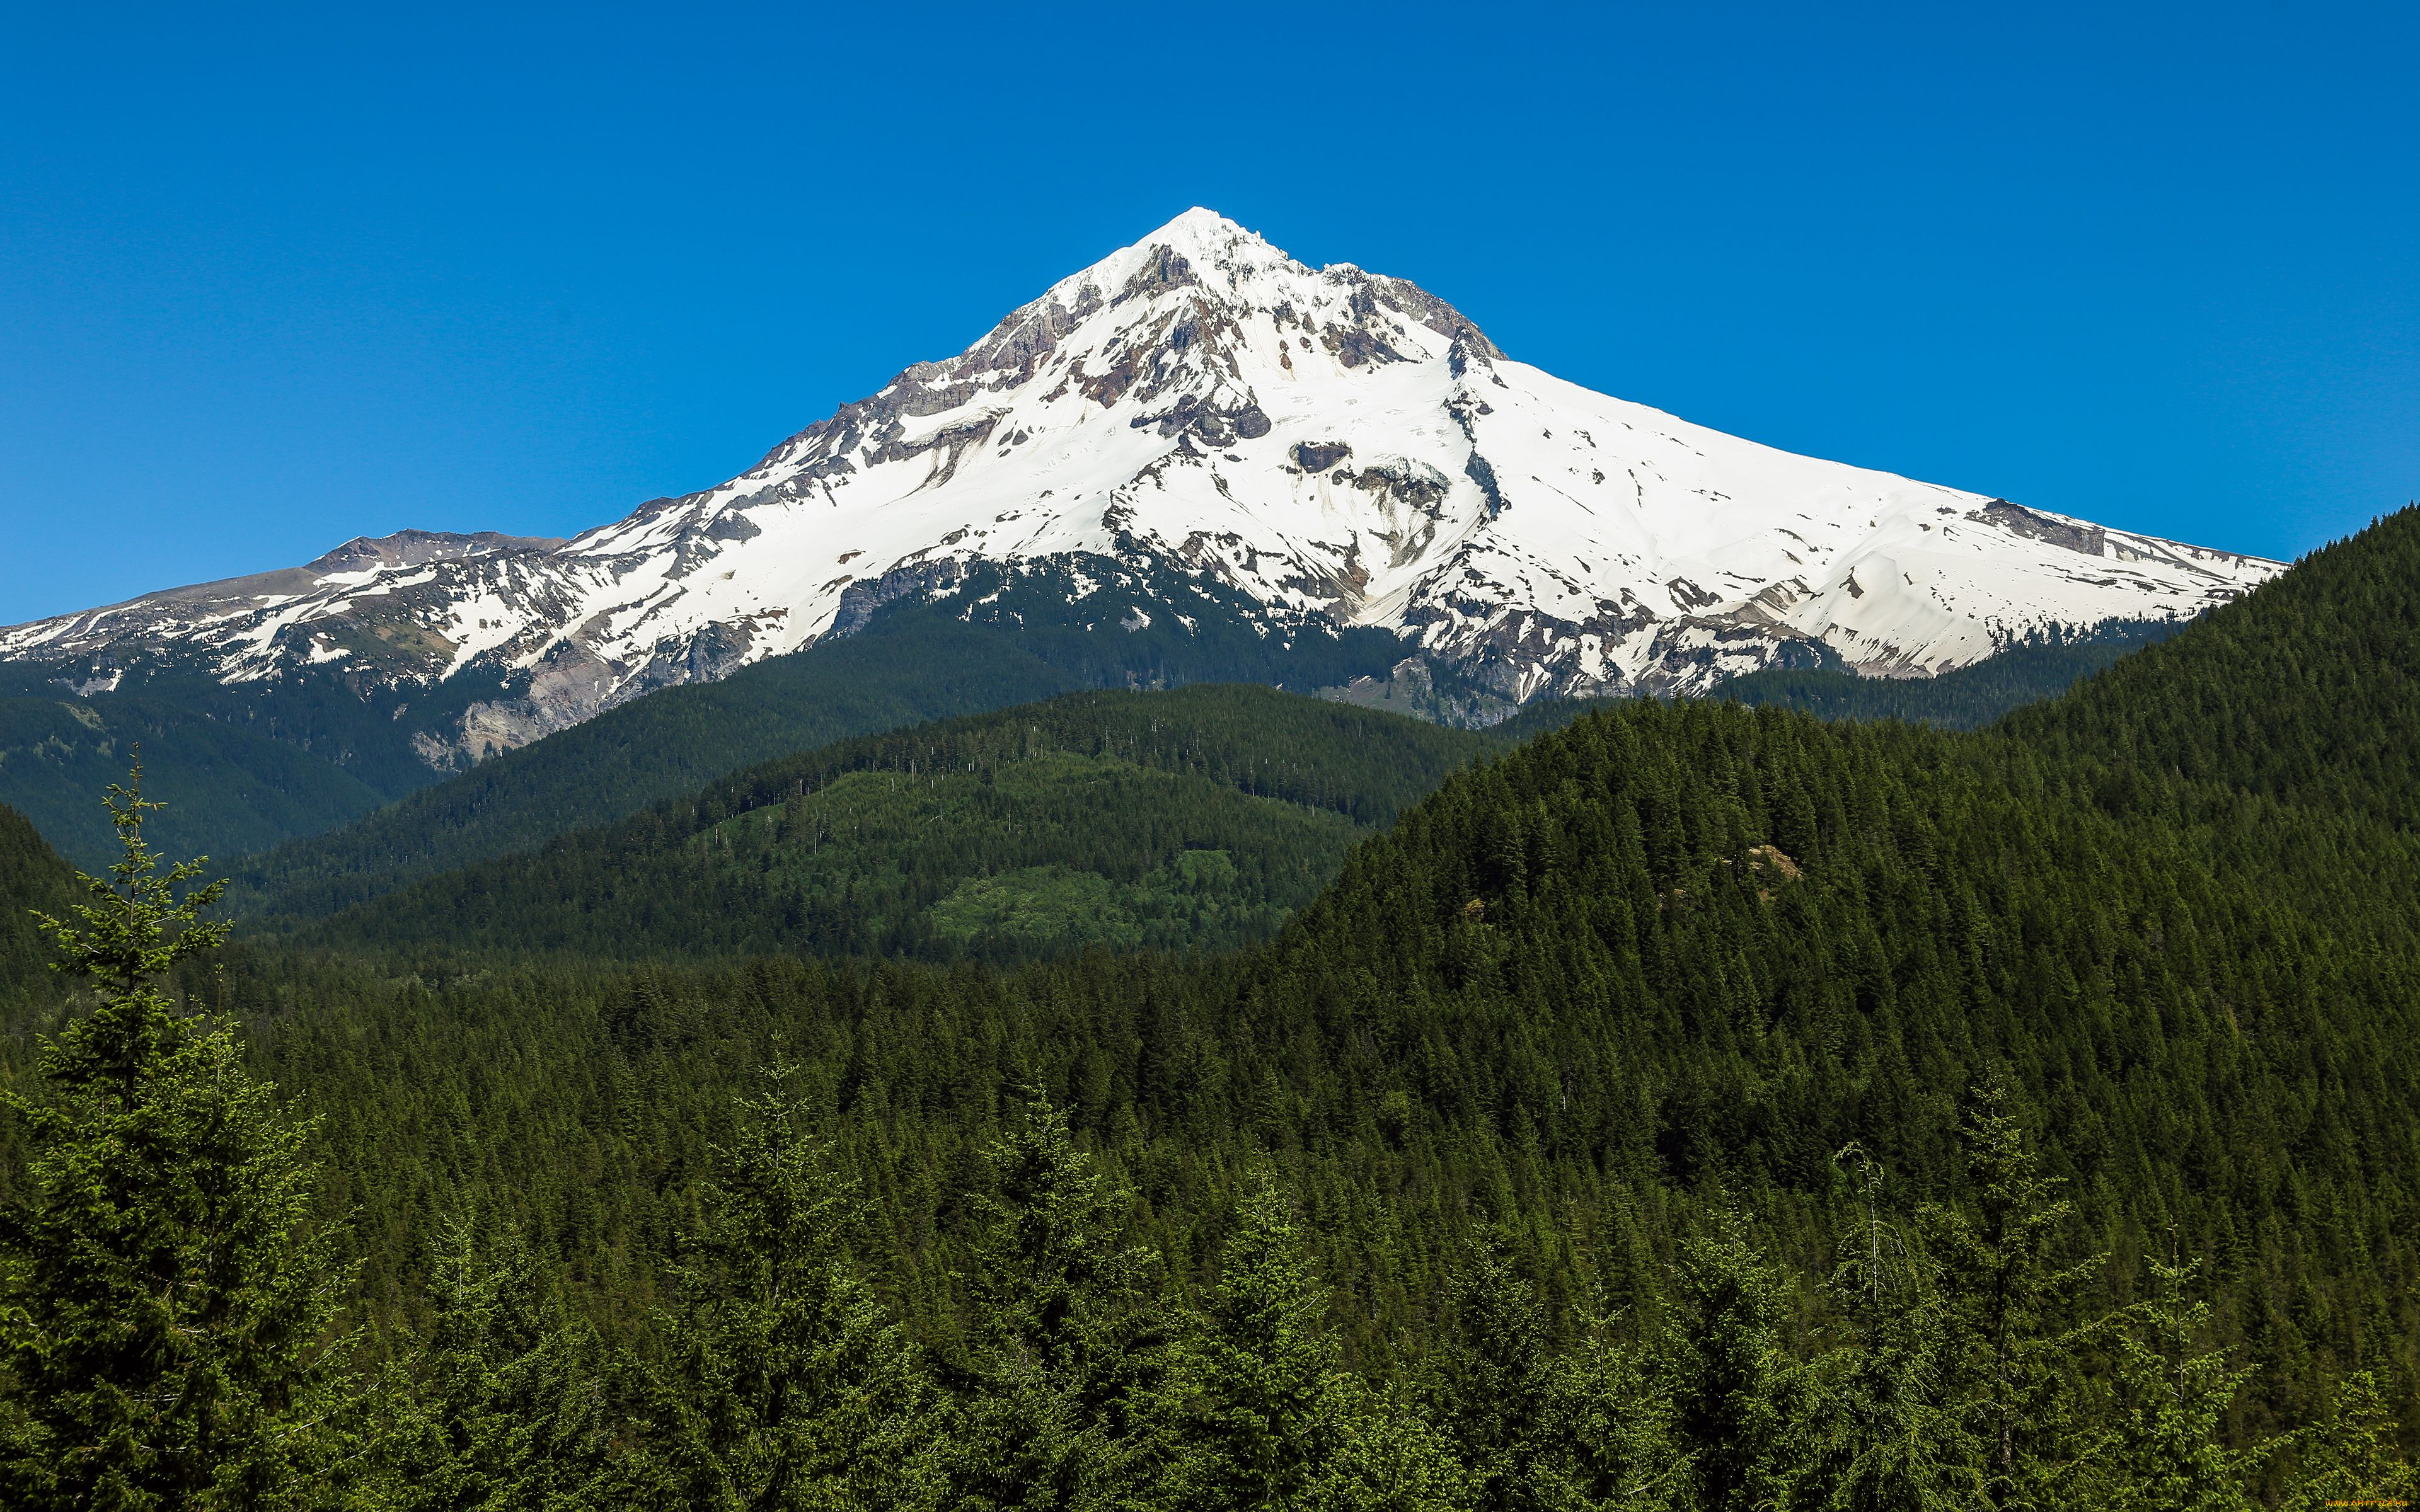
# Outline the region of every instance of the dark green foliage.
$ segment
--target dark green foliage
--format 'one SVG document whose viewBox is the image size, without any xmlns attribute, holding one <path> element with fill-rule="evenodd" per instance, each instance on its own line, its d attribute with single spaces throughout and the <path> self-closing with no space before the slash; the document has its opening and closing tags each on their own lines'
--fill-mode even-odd
<svg viewBox="0 0 2420 1512">
<path fill-rule="evenodd" d="M 2363 815 L 2409 830 L 2420 814 L 2420 504 L 2379 520 L 2360 535 L 2315 552 L 2257 594 L 2213 610 L 2186 634 L 2114 666 L 2070 698 L 2017 713 L 2007 721 L 2007 733 L 2090 784 L 2099 801 L 2110 807 L 2228 800 L 2245 793 L 2320 813 Z"/>
<path fill-rule="evenodd" d="M 679 1303 L 659 1321 L 659 1359 L 644 1368 L 633 1448 L 613 1470 L 606 1496 L 611 1504 L 690 1512 L 900 1505 L 917 1484 L 938 1425 L 920 1354 L 851 1265 L 844 1238 L 855 1195 L 834 1177 L 778 1061 L 767 1095 L 742 1103 L 739 1131 L 701 1194 L 702 1229 L 671 1276 Z"/>
<path fill-rule="evenodd" d="M 465 772 L 334 834 L 285 846 L 239 871 L 235 889 L 253 910 L 314 918 L 436 872 L 535 847 L 561 833 L 612 822 L 749 765 L 870 732 L 1033 701 L 1084 687 L 1157 687 L 1236 678 L 1312 686 L 1379 664 L 1397 642 L 1387 632 L 1307 629 L 1289 637 L 1255 631 L 1233 596 L 1186 578 L 1163 586 L 1200 609 L 1190 628 L 1162 609 L 1146 628 L 1125 628 L 1138 594 L 1109 562 L 1093 563 L 1109 585 L 1071 605 L 1072 581 L 1026 577 L 1005 585 L 981 576 L 941 599 L 886 608 L 853 635 L 746 668 L 720 683 L 666 688 Z"/>
<path fill-rule="evenodd" d="M 1018 651 L 1003 636 L 954 625 L 920 623 L 894 635 L 871 635 L 748 667 L 722 682 L 667 688 L 462 773 L 333 834 L 291 843 L 247 863 L 235 873 L 238 890 L 253 911 L 314 918 L 441 871 L 535 846 L 566 830 L 612 821 L 750 763 L 862 733 L 951 714 L 1047 696 L 1070 687 L 1068 676 Z"/>
<path fill-rule="evenodd" d="M 147 770 L 147 791 L 166 806 L 151 822 L 152 841 L 166 853 L 230 858 L 335 827 L 389 801 L 390 796 L 342 767 L 298 745 L 152 699 L 107 693 L 80 700 L 63 693 L 55 698 L 0 698 L 0 798 L 21 810 L 78 865 L 105 867 L 115 846 L 114 831 L 93 795 L 122 773 L 139 745 Z"/>
<path fill-rule="evenodd" d="M 731 956 L 774 950 L 1023 960 L 1101 946 L 1184 950 L 1233 947 L 1266 936 L 1337 874 L 1351 845 L 1488 747 L 1476 735 L 1244 685 L 1203 685 L 1166 693 L 1090 693 L 848 741 L 752 768 L 618 825 L 566 837 L 535 855 L 511 857 L 431 879 L 334 918 L 313 939 L 398 946 L 439 940 L 455 949 L 573 951 L 593 956 Z"/>
<path fill-rule="evenodd" d="M 1327 1323 L 1326 1290 L 1311 1276 L 1289 1195 L 1264 1182 L 1246 1195 L 1225 1245 L 1218 1282 L 1173 1375 L 1181 1447 L 1171 1477 L 1181 1504 L 1205 1511 L 1300 1505 L 1339 1455 L 1351 1426 L 1354 1381 L 1341 1367 L 1340 1350 Z"/>
<path fill-rule="evenodd" d="M 106 731 L 124 735 L 141 730 L 161 748 L 153 779 L 174 787 L 183 782 L 189 757 L 233 783 L 262 814 L 278 814 L 282 794 L 287 817 L 305 818 L 331 796 L 347 800 L 355 782 L 391 802 L 439 778 L 415 748 L 415 734 L 448 731 L 471 702 L 526 693 L 528 678 L 483 663 L 441 685 L 423 685 L 413 670 L 390 664 L 386 671 L 404 671 L 404 682 L 392 682 L 368 658 L 292 669 L 274 677 L 225 682 L 214 656 L 163 649 L 138 653 L 106 670 L 113 691 L 80 698 L 73 692 L 104 671 L 91 663 L 0 662 L 0 698 L 81 702 Z"/>
<path fill-rule="evenodd" d="M 2180 632 L 2188 621 L 2118 621 L 2079 633 L 2051 632 L 2011 643 L 1978 662 L 1931 677 L 1901 678 L 1863 676 L 1839 668 L 1763 671 L 1730 679 L 1716 687 L 1711 696 L 1754 707 L 1789 708 L 1829 719 L 1894 719 L 1954 730 L 1979 730 L 2011 710 L 2055 697 L 2142 647 L 2158 643 Z"/>
<path fill-rule="evenodd" d="M 2177 633 L 2185 622 L 2123 620 L 2077 634 L 2054 634 L 2018 641 L 1972 665 L 1927 678 L 1865 677 L 1834 664 L 1819 668 L 1777 668 L 1736 676 L 1714 687 L 1708 696 L 1750 706 L 1792 709 L 1827 719 L 1894 719 L 1954 730 L 1978 730 L 2014 709 L 2055 697 L 2143 646 L 2154 644 Z M 1609 701 L 1551 700 L 1530 704 L 1489 733 L 1516 742 L 1562 726 Z"/>
<path fill-rule="evenodd" d="M 34 917 L 36 911 L 54 915 L 67 912 L 74 899 L 73 872 L 21 813 L 0 805 L 0 1030 L 16 1028 L 23 1020 L 26 1005 L 47 1003 L 54 997 L 55 976 L 49 967 L 54 957 Z"/>
<path fill-rule="evenodd" d="M 2208 1347 L 2210 1305 L 2188 1295 L 2199 1263 L 2166 1263 L 2150 1259 L 2152 1295 L 2137 1308 L 2133 1327 L 2120 1334 L 2112 1381 L 2114 1397 L 2094 1459 L 2081 1476 L 2092 1504 L 2133 1512 L 2242 1512 L 2247 1475 L 2272 1449 L 2267 1443 L 2230 1447 L 2221 1425 L 2251 1371 L 2229 1364 L 2223 1350 Z"/>
<path fill-rule="evenodd" d="M 373 1482 L 387 1493 L 374 1503 L 402 1512 L 466 1512 L 557 1505 L 597 1485 L 614 1425 L 607 1396 L 604 1354 L 592 1328 L 567 1319 L 535 1256 L 518 1234 L 455 1215 L 440 1227 L 427 1282 L 434 1324 L 421 1358 L 418 1388 L 371 1458 Z"/>
<path fill-rule="evenodd" d="M 952 1504 L 971 1508 L 1048 1507 L 1104 1508 L 1126 1504 L 1153 1479 L 1171 1446 L 1155 1407 L 1166 1385 L 1175 1322 L 1156 1298 L 1155 1254 L 1129 1242 L 1125 1232 L 1129 1196 L 1102 1176 L 1076 1147 L 1063 1116 L 1039 1095 L 988 1154 L 993 1192 L 975 1200 L 979 1220 L 969 1288 L 975 1319 L 961 1374 L 964 1406 L 941 1461 Z"/>
<path fill-rule="evenodd" d="M 1345 1506 L 2233 1506 L 2326 1486 L 2398 1484 L 2420 1347 L 2420 849 L 2397 791 L 2401 709 L 2348 689 L 2339 721 L 2301 740 L 2312 760 L 2271 764 L 2167 712 L 2165 682 L 2127 685 L 2161 742 L 2135 739 L 2100 707 L 2123 664 L 2043 712 L 1970 733 L 1711 703 L 1622 703 L 1445 779 L 1265 946 L 1210 959 L 1102 953 L 1022 966 L 784 957 L 631 966 L 415 948 L 375 957 L 254 946 L 227 975 L 223 999 L 255 1025 L 256 1060 L 324 1113 L 332 1206 L 361 1210 L 365 1311 L 426 1330 L 427 1215 L 475 1207 L 522 1229 L 569 1308 L 655 1372 L 620 1410 L 617 1444 L 690 1419 L 739 1426 L 709 1445 L 761 1443 L 743 1365 L 675 1369 L 673 1339 L 725 1338 L 700 1358 L 744 1362 L 764 1273 L 732 1258 L 721 1290 L 690 1280 L 731 1211 L 732 1096 L 781 1055 L 830 1178 L 862 1194 L 837 1288 L 865 1330 L 901 1329 L 941 1410 L 929 1481 L 954 1506 L 1108 1506 L 1197 1499 Z M 2227 634 L 2287 684 L 2273 702 L 2324 724 L 2296 676 L 2331 686 L 2342 656 L 2399 668 L 2409 643 L 2308 598 L 2262 592 Z M 2178 702 L 2255 728 L 2268 716 L 2191 653 L 2199 626 L 2160 649 Z M 799 786 L 694 823 L 783 822 Z M 1325 1435 L 1329 1472 L 1301 1482 L 1287 1457 Z M 2330 570 L 2370 593 L 2356 540 Z"/>
<path fill-rule="evenodd" d="M 225 927 L 201 921 L 219 887 L 183 889 L 194 868 L 159 870 L 141 835 L 147 808 L 137 789 L 111 791 L 123 855 L 106 879 L 83 878 L 89 901 L 74 908 L 75 925 L 43 919 L 69 973 L 89 984 L 95 1002 L 41 1048 L 38 1094 L 6 1099 L 24 1124 L 24 1199 L 0 1212 L 0 1480 L 11 1508 L 284 1505 L 326 1474 L 347 1394 L 330 1328 L 349 1280 L 338 1232 L 313 1219 L 318 1174 L 305 1154 L 312 1132 L 281 1119 L 266 1088 L 245 1073 L 232 1026 L 222 1018 L 183 1016 L 157 984 L 178 963 L 217 946 Z"/>
<path fill-rule="evenodd" d="M 1966 1409 L 1954 1429 L 1970 1444 L 1981 1503 L 1995 1509 L 2054 1506 L 2072 1496 L 2076 1463 L 2089 1441 L 2075 1396 L 2077 1339 L 2061 1326 L 2079 1310 L 2075 1302 L 2108 1257 L 2063 1256 L 2058 1252 L 2074 1210 L 2040 1168 L 2039 1152 L 2025 1139 L 2005 1086 L 1993 1085 L 1976 1096 L 1965 1133 L 1969 1207 L 1931 1206 L 1921 1214 L 1931 1262 L 1939 1268 L 1943 1339 L 1939 1369 L 1949 1396 Z"/>
</svg>

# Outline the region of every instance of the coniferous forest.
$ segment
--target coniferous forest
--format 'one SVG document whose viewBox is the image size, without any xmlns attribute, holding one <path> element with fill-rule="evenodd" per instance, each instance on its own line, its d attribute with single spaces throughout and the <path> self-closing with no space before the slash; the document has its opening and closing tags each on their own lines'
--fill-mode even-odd
<svg viewBox="0 0 2420 1512">
<path fill-rule="evenodd" d="M 111 796 L 116 869 L 81 883 L 17 815 L 1 810 L 0 1503 L 13 1508 L 2242 1508 L 2410 1500 L 2420 1415 L 2420 510 L 2405 510 L 2184 629 L 1971 731 L 1990 681 L 1885 719 L 1820 679 L 1731 701 L 1621 702 L 1535 717 L 1519 743 L 1248 687 L 1075 696 L 880 734 L 853 726 L 668 797 L 659 776 L 601 804 L 593 828 L 527 824 L 518 850 L 411 837 L 392 808 L 359 831 L 224 869 L 153 855 L 156 811 L 132 783 Z M 2064 682 L 2078 647 L 2025 647 Z M 240 871 L 251 906 L 230 918 L 220 872 Z M 375 856 L 376 887 L 328 858 Z"/>
</svg>

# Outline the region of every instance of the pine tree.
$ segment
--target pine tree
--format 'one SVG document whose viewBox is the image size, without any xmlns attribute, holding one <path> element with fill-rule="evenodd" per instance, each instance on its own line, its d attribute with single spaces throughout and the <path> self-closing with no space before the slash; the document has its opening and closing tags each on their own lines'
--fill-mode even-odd
<svg viewBox="0 0 2420 1512">
<path fill-rule="evenodd" d="M 162 806 L 140 796 L 140 766 L 107 797 L 122 853 L 105 879 L 83 875 L 75 924 L 41 916 L 64 975 L 83 980 L 97 1001 L 40 1049 L 39 1096 L 8 1096 L 27 1129 L 26 1199 L 0 1215 L 0 1482 L 10 1508 L 245 1508 L 307 1504 L 328 1494 L 343 1456 L 338 1428 L 362 1404 L 342 1362 L 349 1340 L 331 1335 L 354 1272 L 340 1257 L 341 1229 L 313 1221 L 318 1170 L 306 1153 L 314 1129 L 281 1118 L 271 1088 L 248 1074 L 233 1022 L 181 1011 L 160 984 L 170 969 L 220 945 L 227 926 L 204 919 L 222 885 L 191 886 L 204 860 L 162 869 L 142 838 L 145 816 Z"/>
<path fill-rule="evenodd" d="M 1549 1340 L 1544 1311 L 1535 1289 L 1494 1241 L 1475 1242 L 1456 1281 L 1457 1330 L 1443 1357 L 1441 1420 L 1461 1448 L 1473 1477 L 1477 1505 L 1492 1512 L 1535 1512 L 1572 1504 L 1574 1494 L 1567 1473 L 1570 1446 L 1564 1382 Z"/>
<path fill-rule="evenodd" d="M 1786 1349 L 1780 1331 L 1789 1312 L 1784 1282 L 1747 1234 L 1745 1221 L 1735 1216 L 1686 1242 L 1671 1280 L 1672 1320 L 1657 1336 L 1652 1361 L 1654 1386 L 1670 1403 L 1672 1445 L 1686 1464 L 1686 1505 L 1708 1509 L 1778 1505 L 1807 1471 L 1809 1451 L 1806 1420 L 1807 1372 Z"/>
<path fill-rule="evenodd" d="M 828 1148 L 809 1136 L 805 1110 L 788 1086 L 793 1069 L 776 1061 L 766 1095 L 739 1101 L 740 1127 L 703 1193 L 705 1227 L 672 1277 L 680 1305 L 658 1319 L 662 1358 L 645 1368 L 639 1393 L 638 1452 L 618 1467 L 613 1504 L 700 1512 L 805 1512 L 809 1509 L 908 1505 L 919 1495 L 933 1408 L 922 1355 L 851 1263 L 843 1235 L 853 1193 L 830 1172 Z"/>
<path fill-rule="evenodd" d="M 2298 1471 L 2295 1505 L 2311 1506 L 2338 1503 L 2407 1504 L 2420 1497 L 2420 1474 L 2397 1449 L 2398 1424 L 2373 1372 L 2362 1371 L 2342 1381 L 2334 1395 L 2327 1421 L 2314 1427 Z"/>
<path fill-rule="evenodd" d="M 2089 1501 L 2118 1512 L 2241 1512 L 2248 1506 L 2245 1479 L 2274 1445 L 2229 1449 L 2223 1431 L 2224 1416 L 2251 1370 L 2228 1365 L 2224 1350 L 2199 1349 L 2208 1328 L 2210 1306 L 2188 1298 L 2188 1288 L 2200 1268 L 2197 1258 L 2180 1263 L 2149 1260 L 2154 1294 L 2133 1311 L 2133 1327 L 2118 1336 L 2113 1370 L 2116 1400 L 2107 1447 L 2097 1462 Z"/>
<path fill-rule="evenodd" d="M 1854 1144 L 1835 1158 L 1851 1167 L 1860 1202 L 1836 1247 L 1842 1257 L 1832 1279 L 1832 1290 L 1854 1328 L 1853 1340 L 1825 1353 L 1812 1373 L 1818 1391 L 1816 1440 L 1806 1475 L 1795 1488 L 1792 1504 L 1854 1512 L 1933 1512 L 1971 1505 L 1978 1477 L 1965 1471 L 1956 1416 L 1943 1408 L 1941 1384 L 1942 1307 L 1927 1258 L 1880 1211 L 1880 1166 Z"/>
</svg>

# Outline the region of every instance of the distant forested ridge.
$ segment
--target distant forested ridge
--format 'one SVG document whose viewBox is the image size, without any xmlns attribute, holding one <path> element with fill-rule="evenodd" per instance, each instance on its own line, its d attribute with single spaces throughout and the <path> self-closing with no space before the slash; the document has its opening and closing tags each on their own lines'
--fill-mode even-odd
<svg viewBox="0 0 2420 1512">
<path fill-rule="evenodd" d="M 2130 653 L 2175 635 L 2189 621 L 2121 621 L 2080 631 L 2037 635 L 2012 642 L 1982 661 L 1928 677 L 1869 677 L 1839 667 L 1769 669 L 1731 678 L 1710 690 L 1707 697 L 1755 706 L 1792 709 L 1828 719 L 1894 719 L 1954 730 L 1978 730 L 2018 707 L 2055 697 Z M 1528 706 L 1494 730 L 1503 737 L 1518 740 L 1559 727 L 1607 701 L 1554 699 Z"/>
<path fill-rule="evenodd" d="M 440 875 L 341 914 L 309 933 L 314 941 L 628 957 L 725 957 L 775 950 L 1019 960 L 1101 945 L 1186 950 L 1230 947 L 1264 937 L 1335 876 L 1353 842 L 1494 746 L 1482 736 L 1245 685 L 1201 685 L 1165 693 L 1087 693 L 855 739 L 756 766 L 620 823 L 562 838 L 542 850 Z"/>
<path fill-rule="evenodd" d="M 301 919 L 322 917 L 427 875 L 538 846 L 558 834 L 613 822 L 744 767 L 852 736 L 1025 702 L 1088 687 L 1177 687 L 1196 681 L 1298 679 L 1309 687 L 1381 663 L 1393 640 L 1384 632 L 1307 630 L 1286 639 L 1220 617 L 1218 594 L 1199 588 L 1203 612 L 1191 630 L 1170 622 L 1126 628 L 1125 600 L 1106 592 L 1070 603 L 1075 588 L 1044 579 L 997 582 L 981 574 L 944 598 L 886 607 L 855 635 L 748 667 L 719 682 L 666 688 L 460 774 L 344 828 L 247 861 L 235 874 L 237 902 L 248 911 Z"/>
<path fill-rule="evenodd" d="M 52 849 L 23 814 L 0 805 L 0 1035 L 21 1027 L 20 1014 L 27 1003 L 52 1001 L 51 950 L 36 931 L 31 910 L 63 914 L 73 897 L 70 868 Z"/>
</svg>

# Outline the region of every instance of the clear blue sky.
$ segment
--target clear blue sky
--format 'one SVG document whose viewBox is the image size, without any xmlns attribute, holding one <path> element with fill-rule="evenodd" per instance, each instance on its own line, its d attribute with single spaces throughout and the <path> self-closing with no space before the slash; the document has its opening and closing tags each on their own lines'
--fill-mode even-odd
<svg viewBox="0 0 2420 1512">
<path fill-rule="evenodd" d="M 1049 283 L 1196 203 L 1223 210 L 1309 262 L 1345 260 L 1413 279 L 1465 309 L 1511 353 L 1575 380 L 1761 440 L 2206 544 L 2292 556 L 2420 493 L 2420 29 L 2410 3 L 1852 8 L 1216 5 L 564 8 L 76 7 L 12 3 L 0 28 L 0 624 L 311 557 L 347 536 L 414 527 L 563 534 L 722 478 L 910 361 L 954 353 Z"/>
</svg>

